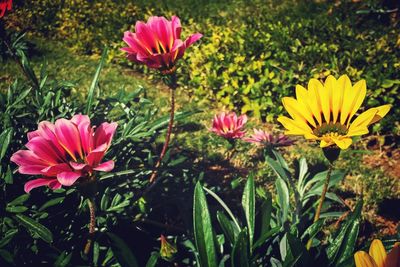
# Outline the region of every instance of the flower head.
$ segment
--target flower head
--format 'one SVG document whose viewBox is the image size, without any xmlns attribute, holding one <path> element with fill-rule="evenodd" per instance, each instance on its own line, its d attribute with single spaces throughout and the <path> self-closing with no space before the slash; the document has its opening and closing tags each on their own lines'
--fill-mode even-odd
<svg viewBox="0 0 400 267">
<path fill-rule="evenodd" d="M 354 254 L 355 263 L 356 267 L 396 267 L 400 266 L 400 242 L 397 242 L 389 253 L 387 253 L 381 241 L 377 239 L 372 241 L 370 246 L 369 253 L 363 251 L 359 251 Z"/>
<path fill-rule="evenodd" d="M 293 144 L 293 140 L 291 140 L 285 135 L 284 134 L 274 135 L 269 132 L 263 130 L 255 129 L 254 128 L 254 133 L 248 137 L 244 137 L 243 140 L 247 142 L 252 143 L 264 145 L 277 147 L 284 146 L 289 146 Z"/>
<path fill-rule="evenodd" d="M 245 114 L 238 117 L 235 112 L 227 113 L 223 112 L 215 116 L 212 125 L 211 131 L 224 138 L 229 139 L 240 139 L 245 135 L 245 131 L 242 129 L 247 121 L 247 117 Z"/>
<path fill-rule="evenodd" d="M 144 64 L 151 68 L 159 69 L 164 72 L 173 72 L 174 70 L 176 61 L 182 57 L 187 48 L 202 37 L 202 34 L 198 33 L 192 34 L 184 41 L 180 40 L 181 31 L 181 26 L 179 18 L 173 15 L 170 21 L 163 17 L 151 16 L 146 23 L 138 21 L 135 26 L 135 34 L 129 31 L 125 31 L 123 41 L 129 45 L 121 49 L 127 53 L 127 58 L 132 61 Z"/>
<path fill-rule="evenodd" d="M 352 85 L 347 75 L 343 75 L 337 80 L 332 76 L 328 76 L 324 84 L 315 79 L 311 79 L 308 84 L 308 90 L 300 85 L 296 85 L 296 99 L 291 97 L 285 97 L 281 100 L 286 110 L 292 118 L 284 116 L 279 117 L 278 121 L 287 129 L 286 134 L 291 135 L 303 135 L 306 139 L 319 140 L 322 148 L 335 145 L 341 149 L 347 149 L 352 143 L 351 137 L 367 134 L 369 125 L 378 121 L 386 115 L 390 109 L 391 105 L 385 105 L 369 109 L 356 117 L 355 115 L 361 105 L 366 95 L 366 83 L 364 79 Z"/>
<path fill-rule="evenodd" d="M 102 160 L 110 145 L 118 124 L 104 122 L 96 129 L 90 125 L 90 120 L 88 116 L 84 115 L 75 115 L 71 120 L 63 119 L 56 120 L 54 124 L 47 121 L 43 121 L 39 123 L 38 130 L 28 133 L 28 143 L 25 145 L 29 150 L 20 150 L 12 155 L 11 160 L 19 166 L 18 170 L 21 174 L 40 175 L 40 178 L 27 182 L 24 188 L 26 192 L 30 192 L 34 188 L 46 185 L 52 189 L 58 189 L 62 186 L 71 186 L 80 178 L 89 178 L 94 171 L 101 171 L 106 172 L 111 171 L 114 167 L 114 162 L 111 160 L 104 162 Z"/>
</svg>

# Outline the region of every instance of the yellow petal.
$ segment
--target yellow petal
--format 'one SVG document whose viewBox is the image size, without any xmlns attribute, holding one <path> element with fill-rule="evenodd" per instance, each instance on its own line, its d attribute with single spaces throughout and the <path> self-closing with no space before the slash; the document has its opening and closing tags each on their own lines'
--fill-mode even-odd
<svg viewBox="0 0 400 267">
<path fill-rule="evenodd" d="M 352 143 L 352 139 L 351 138 L 343 137 L 341 138 L 333 138 L 333 140 L 338 147 L 343 150 L 348 148 Z"/>
<path fill-rule="evenodd" d="M 384 105 L 374 108 L 377 109 L 377 112 L 374 117 L 370 123 L 371 124 L 372 124 L 378 121 L 384 117 L 389 111 L 391 109 L 391 105 L 390 104 Z"/>
<path fill-rule="evenodd" d="M 374 260 L 377 266 L 378 267 L 385 267 L 385 265 L 384 264 L 387 256 L 386 251 L 381 241 L 377 239 L 374 239 L 370 245 L 369 254 Z"/>
<path fill-rule="evenodd" d="M 337 121 L 341 121 L 342 116 L 342 110 L 345 93 L 346 88 L 351 88 L 351 82 L 348 76 L 346 75 L 341 75 L 337 81 L 337 88 L 334 92 L 333 97 L 333 108 L 335 111 L 336 105 L 338 106 L 338 114 L 339 112 L 337 119 L 335 119 L 335 123 Z M 339 116 L 340 113 L 340 118 Z"/>
<path fill-rule="evenodd" d="M 316 125 L 312 116 L 310 112 L 308 111 L 306 106 L 300 103 L 295 99 L 290 97 L 282 97 L 282 102 L 285 108 L 292 118 L 297 121 L 301 120 L 302 121 L 307 124 L 307 121 L 316 128 Z"/>
<path fill-rule="evenodd" d="M 353 91 L 354 95 L 353 101 L 350 107 L 348 122 L 349 125 L 349 123 L 356 112 L 357 112 L 366 96 L 366 84 L 365 80 L 360 80 L 360 81 L 356 83 L 353 87 Z"/>
<path fill-rule="evenodd" d="M 359 115 L 351 124 L 348 130 L 347 136 L 353 136 L 360 135 L 368 133 L 368 129 L 367 128 L 371 121 L 373 119 L 377 112 L 378 112 L 376 108 L 371 108 Z M 362 132 L 361 134 L 359 133 Z"/>
<path fill-rule="evenodd" d="M 309 83 L 308 84 L 308 91 L 310 102 L 314 105 L 310 106 L 313 108 L 313 112 L 319 123 L 322 124 L 322 110 L 320 96 L 320 91 L 323 90 L 323 86 L 319 80 L 315 79 L 310 79 Z"/>
<path fill-rule="evenodd" d="M 374 261 L 366 252 L 362 251 L 359 251 L 354 254 L 355 263 L 356 267 L 377 267 L 376 263 Z"/>
<path fill-rule="evenodd" d="M 329 138 L 325 138 L 327 139 L 322 139 L 320 143 L 320 147 L 322 148 L 330 146 L 334 144 L 333 140 Z"/>
<path fill-rule="evenodd" d="M 277 120 L 288 130 L 288 134 L 293 135 L 299 135 L 312 134 L 312 130 L 308 127 L 308 125 L 303 122 L 293 120 L 285 116 L 280 116 Z"/>
<path fill-rule="evenodd" d="M 345 81 L 344 84 L 343 101 L 341 110 L 341 114 L 340 121 L 342 125 L 345 125 L 346 121 L 349 116 L 351 109 L 352 104 L 354 99 L 355 93 L 355 91 L 354 91 L 350 81 Z M 346 79 L 344 78 L 343 78 L 344 80 Z"/>
<path fill-rule="evenodd" d="M 311 119 L 310 124 L 316 127 L 315 121 L 314 118 L 315 117 L 314 114 L 312 107 L 311 108 L 312 105 L 309 100 L 308 91 L 303 87 L 299 85 L 296 85 L 296 98 L 299 104 L 304 107 L 308 114 L 307 116 Z M 320 120 L 317 119 L 318 123 L 321 123 Z"/>
<path fill-rule="evenodd" d="M 330 113 L 331 109 L 330 102 L 330 92 L 328 87 L 324 86 L 319 91 L 321 107 L 325 120 L 328 124 L 330 121 Z M 327 81 L 331 79 L 328 78 L 332 76 L 328 76 Z"/>
<path fill-rule="evenodd" d="M 325 86 L 326 88 L 329 92 L 330 106 L 330 110 L 332 113 L 333 118 L 330 119 L 335 123 L 336 123 L 342 103 L 341 104 L 343 92 L 342 91 L 343 88 L 340 87 L 338 81 L 332 76 L 328 76 L 328 77 L 325 82 Z"/>
<path fill-rule="evenodd" d="M 392 249 L 388 254 L 385 263 L 385 267 L 396 267 L 400 266 L 400 242 L 396 242 L 398 243 L 395 243 Z"/>
</svg>

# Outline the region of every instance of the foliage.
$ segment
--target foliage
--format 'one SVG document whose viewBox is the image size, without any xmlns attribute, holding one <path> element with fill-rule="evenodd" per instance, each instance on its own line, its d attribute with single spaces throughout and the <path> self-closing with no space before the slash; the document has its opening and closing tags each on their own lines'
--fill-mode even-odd
<svg viewBox="0 0 400 267">
<path fill-rule="evenodd" d="M 323 79 L 330 74 L 338 75 L 345 73 L 353 80 L 367 79 L 367 87 L 374 89 L 367 99 L 367 107 L 387 103 L 397 103 L 400 83 L 397 75 L 400 67 L 397 61 L 398 55 L 399 38 L 394 24 L 385 24 L 388 14 L 381 13 L 378 17 L 359 12 L 373 6 L 376 11 L 381 3 L 372 1 L 366 6 L 361 3 L 343 2 L 335 6 L 324 2 L 311 4 L 300 1 L 294 8 L 290 1 L 272 2 L 266 4 L 262 1 L 235 1 L 231 3 L 199 1 L 179 1 L 175 3 L 167 1 L 157 5 L 151 1 L 139 1 L 134 4 L 120 1 L 53 1 L 41 0 L 36 2 L 34 10 L 22 3 L 16 3 L 16 10 L 7 21 L 8 27 L 22 29 L 35 25 L 32 30 L 39 34 L 65 40 L 74 49 L 88 53 L 99 53 L 106 42 L 112 48 L 109 56 L 126 65 L 119 50 L 123 31 L 129 29 L 138 20 L 142 20 L 153 14 L 166 15 L 178 14 L 189 26 L 184 31 L 191 32 L 199 31 L 204 34 L 201 49 L 195 47 L 188 52 L 188 66 L 182 71 L 185 78 L 182 83 L 191 87 L 198 99 L 215 100 L 230 109 L 238 109 L 243 113 L 249 112 L 263 120 L 272 121 L 283 112 L 280 104 L 276 105 L 283 96 L 294 95 L 294 84 L 306 85 L 306 81 L 311 77 Z M 389 130 L 396 126 L 391 123 L 399 115 L 397 110 L 393 110 L 390 118 L 383 122 L 384 129 Z M 143 71 L 142 67 L 134 67 Z"/>
<path fill-rule="evenodd" d="M 130 93 L 121 91 L 108 98 L 99 97 L 100 89 L 97 85 L 100 71 L 106 57 L 105 52 L 92 83 L 92 87 L 89 91 L 93 98 L 85 104 L 71 94 L 72 83 L 50 79 L 44 63 L 41 68 L 40 75 L 36 75 L 20 44 L 10 45 L 10 52 L 21 68 L 25 78 L 15 80 L 6 92 L 0 91 L 1 120 L 0 151 L 1 166 L 0 173 L 1 223 L 0 265 L 10 264 L 19 266 L 24 264 L 39 265 L 49 261 L 58 266 L 76 265 L 91 261 L 95 265 L 111 265 L 129 263 L 125 266 L 133 266 L 134 255 L 128 246 L 127 241 L 118 236 L 118 225 L 126 222 L 133 212 L 137 220 L 152 212 L 146 208 L 146 199 L 142 194 L 148 183 L 145 178 L 149 175 L 156 154 L 154 145 L 157 137 L 164 129 L 168 122 L 168 116 L 158 116 L 158 110 L 151 101 L 143 97 L 144 89 L 140 87 Z M 89 258 L 79 256 L 87 236 L 86 224 L 88 219 L 87 203 L 80 193 L 80 187 L 58 189 L 52 193 L 49 189 L 36 190 L 29 195 L 23 193 L 23 184 L 27 181 L 27 177 L 14 172 L 15 166 L 10 164 L 10 156 L 25 144 L 27 133 L 37 129 L 38 122 L 45 120 L 53 121 L 59 118 L 68 118 L 85 110 L 89 111 L 96 125 L 103 121 L 116 121 L 119 125 L 117 133 L 107 157 L 116 160 L 115 172 L 99 177 L 97 200 L 97 226 L 99 230 L 94 240 L 93 253 Z M 185 157 L 170 155 L 162 165 L 160 177 L 170 177 L 173 169 L 176 176 L 182 175 L 176 168 L 185 161 Z M 195 112 L 177 112 L 176 120 L 180 121 Z M 151 257 L 152 262 L 156 262 L 156 257 Z"/>
</svg>

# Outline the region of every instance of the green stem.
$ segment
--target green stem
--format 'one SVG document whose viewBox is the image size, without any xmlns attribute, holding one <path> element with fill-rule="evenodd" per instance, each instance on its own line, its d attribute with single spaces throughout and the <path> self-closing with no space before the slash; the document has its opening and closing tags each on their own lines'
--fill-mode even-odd
<svg viewBox="0 0 400 267">
<path fill-rule="evenodd" d="M 313 221 L 314 223 L 319 220 L 323 203 L 325 199 L 329 184 L 331 175 L 333 168 L 333 164 L 331 163 L 330 162 L 329 166 L 325 182 L 321 195 L 318 207 L 317 208 L 315 216 Z M 308 251 L 311 247 L 312 243 L 312 238 L 308 241 L 307 245 L 307 249 Z"/>
</svg>

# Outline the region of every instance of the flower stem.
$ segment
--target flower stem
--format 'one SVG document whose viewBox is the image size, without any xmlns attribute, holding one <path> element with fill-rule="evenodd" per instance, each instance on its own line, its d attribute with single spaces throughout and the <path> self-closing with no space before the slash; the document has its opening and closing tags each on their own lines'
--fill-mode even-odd
<svg viewBox="0 0 400 267">
<path fill-rule="evenodd" d="M 89 233 L 89 237 L 86 244 L 84 248 L 84 254 L 87 255 L 89 254 L 92 242 L 93 236 L 95 232 L 95 223 L 96 225 L 95 219 L 96 221 L 95 212 L 95 208 L 94 199 L 92 198 L 88 198 L 88 205 L 90 214 Z"/>
<path fill-rule="evenodd" d="M 176 79 L 175 74 L 171 74 L 171 83 L 169 84 L 170 90 L 171 105 L 169 122 L 165 140 L 163 147 L 158 160 L 150 177 L 150 183 L 154 182 L 158 174 L 158 168 L 159 168 L 167 150 L 170 140 L 170 138 L 172 131 L 174 121 L 175 105 L 175 99 Z"/>
<path fill-rule="evenodd" d="M 331 163 L 330 162 L 326 177 L 325 183 L 321 195 L 318 207 L 317 208 L 315 216 L 313 221 L 314 223 L 319 220 L 322 207 L 325 199 L 329 184 L 331 175 L 333 168 L 333 164 Z M 307 249 L 308 251 L 311 247 L 312 243 L 312 238 L 310 238 L 307 244 Z"/>
</svg>

